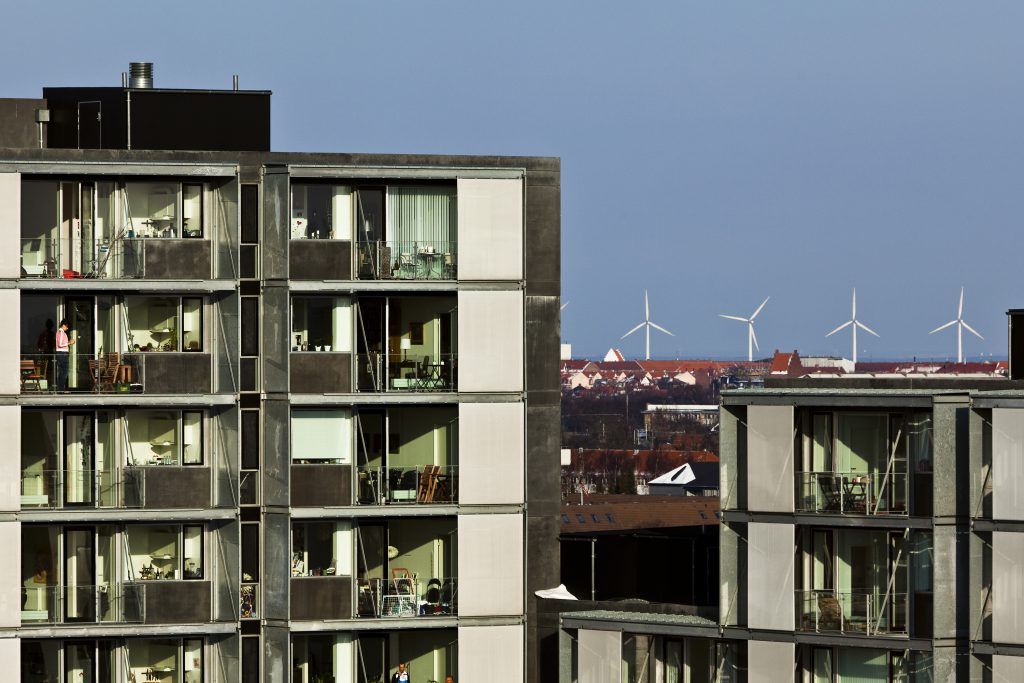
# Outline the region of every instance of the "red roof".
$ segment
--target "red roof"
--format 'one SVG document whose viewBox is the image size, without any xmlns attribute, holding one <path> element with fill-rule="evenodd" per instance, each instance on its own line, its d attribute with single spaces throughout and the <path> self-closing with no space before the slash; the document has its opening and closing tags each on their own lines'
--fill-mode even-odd
<svg viewBox="0 0 1024 683">
<path fill-rule="evenodd" d="M 567 499 L 561 506 L 561 532 L 571 534 L 587 534 L 642 529 L 718 525 L 719 498 L 712 496 L 650 496 L 595 494 L 585 496 L 583 505 Z"/>
<path fill-rule="evenodd" d="M 769 372 L 773 375 L 783 374 L 790 376 L 798 376 L 804 373 L 798 352 L 795 350 L 791 353 L 784 353 L 776 350 L 772 360 Z"/>
</svg>

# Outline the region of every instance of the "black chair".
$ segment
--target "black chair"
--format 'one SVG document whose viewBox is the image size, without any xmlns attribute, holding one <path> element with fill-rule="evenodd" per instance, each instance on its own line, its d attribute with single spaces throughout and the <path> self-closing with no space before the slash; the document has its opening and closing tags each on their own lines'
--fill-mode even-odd
<svg viewBox="0 0 1024 683">
<path fill-rule="evenodd" d="M 818 483 L 823 496 L 825 505 L 823 510 L 833 512 L 839 512 L 841 504 L 841 496 L 840 491 L 836 485 L 835 475 L 831 474 L 822 474 L 818 476 Z"/>
</svg>

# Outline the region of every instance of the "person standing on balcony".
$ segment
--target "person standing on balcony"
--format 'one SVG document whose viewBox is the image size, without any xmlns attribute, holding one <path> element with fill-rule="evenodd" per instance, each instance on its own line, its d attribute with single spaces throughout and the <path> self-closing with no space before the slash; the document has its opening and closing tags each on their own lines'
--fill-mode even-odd
<svg viewBox="0 0 1024 683">
<path fill-rule="evenodd" d="M 74 344 L 76 340 L 69 338 L 68 333 L 69 326 L 66 319 L 62 319 L 57 330 L 55 340 L 55 354 L 57 369 L 56 373 L 57 375 L 56 382 L 58 391 L 65 391 L 67 388 L 70 346 Z"/>
<path fill-rule="evenodd" d="M 392 676 L 391 681 L 393 683 L 410 683 L 411 679 L 409 674 L 406 670 L 406 663 L 399 663 L 397 672 Z"/>
</svg>

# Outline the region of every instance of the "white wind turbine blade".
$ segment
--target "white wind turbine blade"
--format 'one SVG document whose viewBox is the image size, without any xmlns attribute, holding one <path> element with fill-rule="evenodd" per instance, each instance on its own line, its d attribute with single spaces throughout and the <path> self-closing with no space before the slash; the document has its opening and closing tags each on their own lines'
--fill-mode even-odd
<svg viewBox="0 0 1024 683">
<path fill-rule="evenodd" d="M 962 286 L 960 295 L 958 311 L 958 320 L 961 320 L 963 316 L 964 288 Z"/>
<path fill-rule="evenodd" d="M 719 314 L 719 318 L 720 317 L 728 319 L 747 323 L 751 321 L 750 320 L 738 316 Z"/>
<path fill-rule="evenodd" d="M 879 335 L 867 326 L 859 321 L 855 321 L 856 325 L 865 331 L 877 337 L 881 337 Z"/>
<path fill-rule="evenodd" d="M 749 320 L 752 321 L 754 320 L 764 307 L 768 301 L 770 297 L 766 297 L 764 301 L 760 304 L 753 314 L 751 315 Z"/>
<path fill-rule="evenodd" d="M 756 335 L 752 321 L 749 325 L 750 335 L 753 342 L 755 348 L 759 351 L 759 347 Z"/>
<path fill-rule="evenodd" d="M 929 332 L 929 334 L 933 334 L 937 332 L 945 329 L 949 327 L 958 323 L 958 320 L 952 320 Z"/>
<path fill-rule="evenodd" d="M 652 322 L 648 322 L 647 324 L 656 329 L 671 336 L 674 336 L 674 334 L 658 325 Z"/>
<path fill-rule="evenodd" d="M 620 339 L 623 339 L 642 328 L 645 326 L 645 323 L 641 323 L 639 324 L 633 328 L 621 337 Z"/>
<path fill-rule="evenodd" d="M 828 337 L 844 329 L 855 322 L 852 320 L 844 323 L 827 334 L 826 337 Z"/>
<path fill-rule="evenodd" d="M 966 322 L 960 321 L 963 327 L 969 331 L 980 339 L 984 340 L 984 337 L 967 324 Z"/>
<path fill-rule="evenodd" d="M 649 305 L 648 292 L 645 288 L 645 321 L 650 321 L 649 309 Z"/>
<path fill-rule="evenodd" d="M 561 305 L 560 310 L 563 310 L 569 305 L 570 301 L 567 301 Z"/>
<path fill-rule="evenodd" d="M 854 287 L 853 291 L 852 304 L 852 314 L 851 319 L 855 321 L 856 319 L 856 290 Z"/>
</svg>

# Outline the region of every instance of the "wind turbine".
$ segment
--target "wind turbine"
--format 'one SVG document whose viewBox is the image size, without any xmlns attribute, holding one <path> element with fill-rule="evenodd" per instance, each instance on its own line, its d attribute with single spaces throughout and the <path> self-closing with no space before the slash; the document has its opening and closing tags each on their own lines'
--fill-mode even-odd
<svg viewBox="0 0 1024 683">
<path fill-rule="evenodd" d="M 965 328 L 980 339 L 984 339 L 981 335 L 967 324 L 963 319 L 964 288 L 962 286 L 960 296 L 957 318 L 948 322 L 933 330 L 928 334 L 933 334 L 949 327 L 953 325 L 957 325 L 957 336 L 958 350 L 957 363 L 963 363 L 962 333 Z"/>
<path fill-rule="evenodd" d="M 849 326 L 852 326 L 853 352 L 852 357 L 852 361 L 855 367 L 857 360 L 857 327 L 877 337 L 881 336 L 875 332 L 858 320 L 856 314 L 856 288 L 853 289 L 852 310 L 852 315 L 851 320 L 846 322 L 827 334 L 826 337 L 830 336 L 840 331 Z"/>
<path fill-rule="evenodd" d="M 561 304 L 560 309 L 560 311 L 563 310 L 569 305 L 570 301 L 566 301 L 565 303 Z"/>
<path fill-rule="evenodd" d="M 670 336 L 674 336 L 674 334 L 654 323 L 650 319 L 648 293 L 645 288 L 645 320 L 633 328 L 620 338 L 623 339 L 642 328 L 646 327 L 646 350 L 645 359 L 650 361 L 650 331 L 652 327 Z"/>
<path fill-rule="evenodd" d="M 756 346 L 759 352 L 759 348 L 754 329 L 754 320 L 764 307 L 770 297 L 766 297 L 766 299 L 759 305 L 755 311 L 749 318 L 745 318 L 731 315 L 719 314 L 722 318 L 748 323 L 748 361 L 752 361 L 753 350 Z"/>
</svg>

